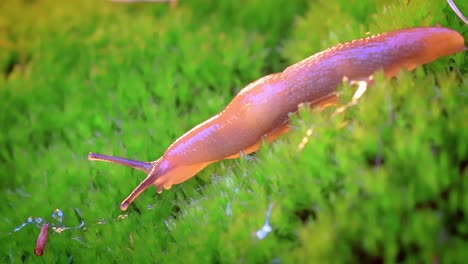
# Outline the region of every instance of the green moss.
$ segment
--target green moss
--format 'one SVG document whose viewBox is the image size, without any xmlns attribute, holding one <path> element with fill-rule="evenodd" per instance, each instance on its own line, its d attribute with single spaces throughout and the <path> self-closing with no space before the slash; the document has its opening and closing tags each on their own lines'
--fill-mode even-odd
<svg viewBox="0 0 468 264">
<path fill-rule="evenodd" d="M 89 0 L 68 2 L 7 0 L 0 2 L 0 197 L 0 256 L 2 262 L 74 262 L 78 263 L 109 262 L 259 263 L 272 262 L 419 262 L 457 263 L 467 258 L 468 177 L 466 167 L 468 156 L 467 96 L 468 92 L 466 53 L 442 58 L 411 73 L 404 72 L 390 81 L 378 74 L 376 84 L 369 89 L 357 105 L 333 117 L 334 107 L 319 111 L 301 107 L 300 116 L 293 116 L 293 131 L 254 155 L 212 164 L 190 180 L 158 195 L 148 189 L 123 217 L 117 205 L 145 175 L 136 171 L 109 164 L 90 163 L 86 158 L 89 150 L 143 160 L 155 160 L 181 134 L 223 108 L 242 87 L 261 76 L 281 70 L 288 65 L 337 43 L 397 28 L 440 24 L 457 30 L 467 37 L 468 31 L 443 2 L 427 1 L 317 1 L 310 3 L 306 1 L 182 1 L 173 9 L 164 4 L 114 4 Z M 31 215 L 51 220 L 50 213 L 56 208 L 63 209 L 65 226 L 79 226 L 74 207 L 81 212 L 86 228 L 65 230 L 61 233 L 51 232 L 44 256 L 40 259 L 32 254 L 39 229 L 30 225 L 17 232 L 9 233 Z M 255 233 L 264 224 L 266 211 L 271 203 L 273 207 L 270 221 L 273 231 L 263 240 L 255 239 Z M 343 104 L 349 101 L 355 87 L 339 87 L 340 99 Z M 302 147 L 298 147 L 308 133 L 308 142 Z"/>
</svg>

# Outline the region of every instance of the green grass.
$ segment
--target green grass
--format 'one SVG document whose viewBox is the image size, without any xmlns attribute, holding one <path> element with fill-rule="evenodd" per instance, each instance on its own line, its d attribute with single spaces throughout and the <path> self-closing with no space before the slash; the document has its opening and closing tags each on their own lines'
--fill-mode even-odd
<svg viewBox="0 0 468 264">
<path fill-rule="evenodd" d="M 467 38 L 468 30 L 442 1 L 336 1 L 181 1 L 174 10 L 163 4 L 112 4 L 102 1 L 5 0 L 0 3 L 0 200 L 0 260 L 7 263 L 63 263 L 130 262 L 239 263 L 355 262 L 458 263 L 468 258 L 468 174 L 466 168 L 468 161 L 468 62 L 464 53 L 438 60 L 411 73 L 404 72 L 390 81 L 377 76 L 377 82 L 356 105 L 341 115 L 331 117 L 334 107 L 317 112 L 301 108 L 300 117 L 293 116 L 294 131 L 249 157 L 219 162 L 208 167 L 190 180 L 158 195 L 151 189 L 145 192 L 129 210 L 126 219 L 120 219 L 119 203 L 146 176 L 139 172 L 111 164 L 89 162 L 86 155 L 91 151 L 143 160 L 156 160 L 172 142 L 190 128 L 221 110 L 242 87 L 261 76 L 278 71 L 307 56 L 341 42 L 398 28 L 441 24 L 459 31 Z M 31 225 L 14 234 L 10 232 L 31 215 L 52 221 L 50 214 L 56 207 L 64 210 L 66 227 L 79 225 L 73 208 L 80 210 L 87 229 L 72 229 L 59 233 L 51 232 L 44 256 L 35 257 L 33 251 L 39 229 Z M 263 225 L 270 202 L 274 205 L 270 221 L 273 231 L 262 241 L 253 235 Z M 354 88 L 340 86 L 341 102 L 349 102 Z M 309 129 L 313 131 L 304 149 L 298 152 L 298 146 Z M 459 3 L 461 11 L 468 15 L 468 5 Z M 104 218 L 107 224 L 98 224 Z"/>
</svg>

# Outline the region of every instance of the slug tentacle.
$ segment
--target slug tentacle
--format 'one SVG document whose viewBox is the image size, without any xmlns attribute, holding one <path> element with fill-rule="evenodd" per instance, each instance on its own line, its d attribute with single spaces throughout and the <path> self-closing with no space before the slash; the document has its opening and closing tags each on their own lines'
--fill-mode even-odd
<svg viewBox="0 0 468 264">
<path fill-rule="evenodd" d="M 106 162 L 119 164 L 136 169 L 142 171 L 146 172 L 144 173 L 149 173 L 152 168 L 153 164 L 152 162 L 146 162 L 134 160 L 118 157 L 99 154 L 90 152 L 88 155 L 88 159 L 90 160 L 97 161 L 102 161 Z"/>
<path fill-rule="evenodd" d="M 145 190 L 149 187 L 154 184 L 158 175 L 158 171 L 153 169 L 143 181 L 131 192 L 129 196 L 122 201 L 120 205 L 121 210 L 125 211 L 132 202 Z M 157 186 L 157 192 L 160 193 L 161 191 Z"/>
<path fill-rule="evenodd" d="M 148 173 L 147 177 L 140 183 L 120 205 L 121 210 L 127 210 L 128 206 L 145 190 L 154 184 L 156 187 L 158 193 L 161 193 L 163 185 L 157 185 L 156 183 L 160 176 L 166 174 L 169 168 L 166 162 L 163 162 L 161 157 L 160 159 L 156 161 L 151 165 L 153 165 L 147 173 Z M 134 163 L 130 163 L 130 165 L 124 164 L 125 165 L 130 166 Z M 121 164 L 123 163 L 118 163 Z"/>
<path fill-rule="evenodd" d="M 341 44 L 318 53 L 288 67 L 282 72 L 265 76 L 251 83 L 241 90 L 226 107 L 218 114 L 196 126 L 176 140 L 156 162 L 144 162 L 90 153 L 88 159 L 116 163 L 144 171 L 148 175 L 121 204 L 121 209 L 126 210 L 131 202 L 135 200 L 145 189 L 154 184 L 159 192 L 192 177 L 208 165 L 219 160 L 235 158 L 239 157 L 241 152 L 248 154 L 257 150 L 263 141 L 270 142 L 289 130 L 289 113 L 298 111 L 298 104 L 306 103 L 323 108 L 336 102 L 336 87 L 343 82 L 344 76 L 350 80 L 364 80 L 378 71 L 382 71 L 386 77 L 393 77 L 402 69 L 412 70 L 418 66 L 432 61 L 440 57 L 451 55 L 465 50 L 464 38 L 457 32 L 443 27 L 421 27 L 393 31 Z"/>
</svg>

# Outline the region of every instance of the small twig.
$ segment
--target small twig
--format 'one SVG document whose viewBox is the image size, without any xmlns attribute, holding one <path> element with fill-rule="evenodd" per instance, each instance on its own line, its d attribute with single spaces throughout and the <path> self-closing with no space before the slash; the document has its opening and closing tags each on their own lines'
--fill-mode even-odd
<svg viewBox="0 0 468 264">
<path fill-rule="evenodd" d="M 350 81 L 349 84 L 352 85 L 357 85 L 358 87 L 353 96 L 351 101 L 335 110 L 335 111 L 332 115 L 332 117 L 336 116 L 337 114 L 341 114 L 349 108 L 357 104 L 359 102 L 358 101 L 367 90 L 369 83 L 371 83 L 374 81 L 374 77 L 372 75 L 370 76 L 369 76 L 367 80 L 355 81 Z"/>
<path fill-rule="evenodd" d="M 48 223 L 44 223 L 41 228 L 40 232 L 37 239 L 36 246 L 34 250 L 35 255 L 40 256 L 42 256 L 44 251 L 45 246 L 47 242 L 48 236 Z"/>
<path fill-rule="evenodd" d="M 374 82 L 374 76 L 370 75 L 367 79 L 368 80 L 352 81 L 348 81 L 349 85 L 357 85 L 358 87 L 353 95 L 351 101 L 340 107 L 335 110 L 331 115 L 332 118 L 338 115 L 339 114 L 343 113 L 349 108 L 357 104 L 359 102 L 358 101 L 367 90 L 368 86 Z M 309 140 L 314 131 L 314 126 L 312 126 L 306 131 L 306 135 L 303 138 L 298 146 L 297 150 L 302 151 Z M 347 81 L 346 77 L 343 81 Z"/>
<path fill-rule="evenodd" d="M 313 124 L 306 132 L 306 134 L 302 139 L 300 143 L 297 148 L 297 151 L 302 151 L 307 143 L 308 143 L 309 139 L 313 133 L 314 129 L 314 128 Z"/>
<path fill-rule="evenodd" d="M 464 16 L 461 11 L 460 11 L 452 0 L 447 0 L 447 2 L 457 16 L 467 25 L 468 25 L 468 21 Z"/>
</svg>

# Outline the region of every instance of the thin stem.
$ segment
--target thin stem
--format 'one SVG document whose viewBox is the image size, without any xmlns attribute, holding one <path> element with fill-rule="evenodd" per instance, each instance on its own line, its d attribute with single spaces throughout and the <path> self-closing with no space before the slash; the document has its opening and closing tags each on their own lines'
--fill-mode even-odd
<svg viewBox="0 0 468 264">
<path fill-rule="evenodd" d="M 467 25 L 468 25 L 468 21 L 452 0 L 447 0 L 447 2 L 457 16 Z"/>
</svg>

